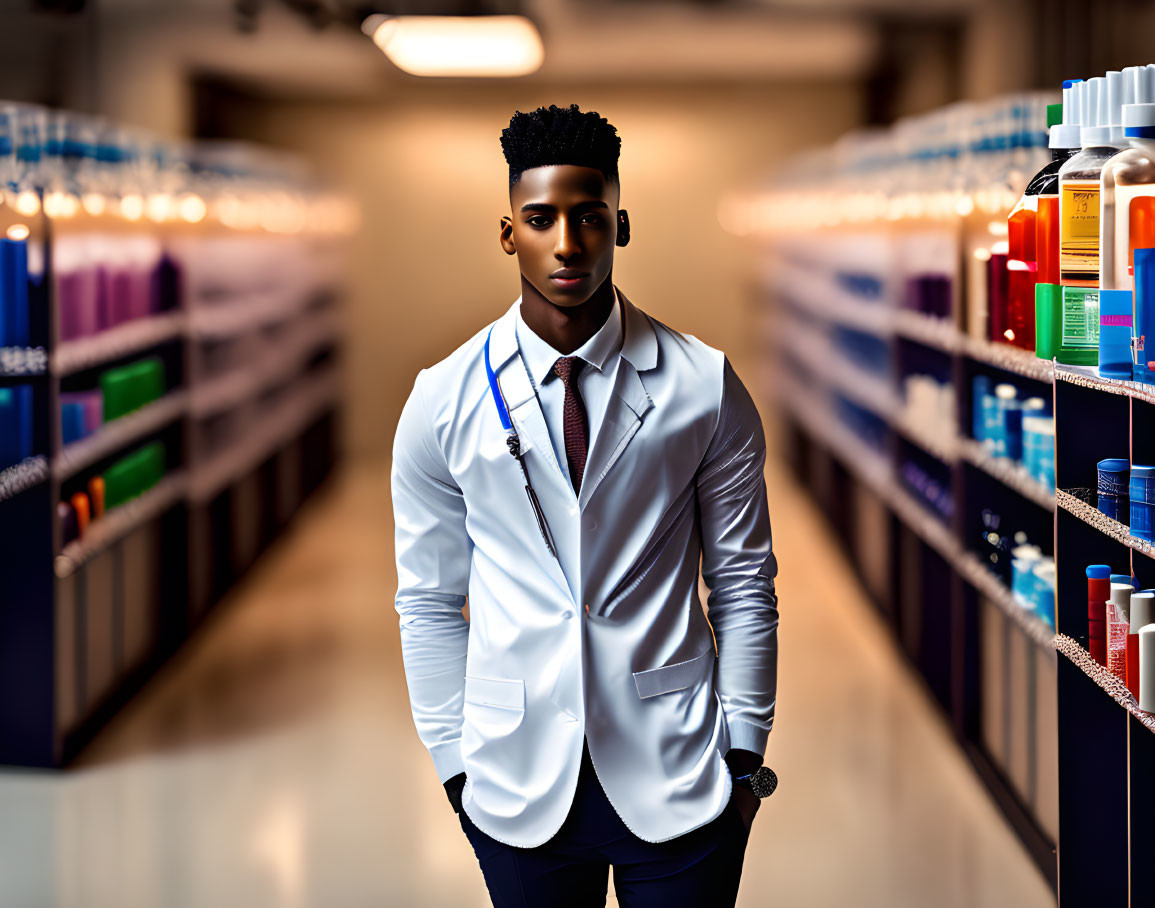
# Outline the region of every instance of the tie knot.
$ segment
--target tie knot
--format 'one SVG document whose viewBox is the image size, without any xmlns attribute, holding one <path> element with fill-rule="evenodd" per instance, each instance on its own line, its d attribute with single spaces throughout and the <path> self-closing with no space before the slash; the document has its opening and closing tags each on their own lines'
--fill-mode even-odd
<svg viewBox="0 0 1155 908">
<path fill-rule="evenodd" d="M 560 357 L 555 363 L 553 367 L 553 371 L 562 381 L 568 389 L 571 378 L 576 377 L 584 364 L 584 360 L 580 357 L 572 356 L 570 357 Z"/>
</svg>

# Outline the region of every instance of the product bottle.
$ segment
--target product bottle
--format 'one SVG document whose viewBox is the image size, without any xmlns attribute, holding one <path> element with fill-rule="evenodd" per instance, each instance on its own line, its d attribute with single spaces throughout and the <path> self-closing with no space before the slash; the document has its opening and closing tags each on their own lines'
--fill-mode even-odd
<svg viewBox="0 0 1155 908">
<path fill-rule="evenodd" d="M 1139 636 L 1140 689 L 1139 704 L 1140 709 L 1149 712 L 1155 711 L 1155 624 L 1150 624 L 1140 629 Z"/>
<path fill-rule="evenodd" d="M 1120 150 L 1113 140 L 1111 103 L 1117 97 L 1121 108 L 1122 95 L 1118 88 L 1122 81 L 1122 72 L 1112 72 L 1106 77 L 1096 77 L 1078 84 L 1082 100 L 1083 123 L 1080 134 L 1082 150 L 1063 164 L 1059 172 L 1060 208 L 1060 283 L 1065 286 L 1098 288 L 1099 284 L 1099 244 L 1100 182 L 1102 167 Z M 1109 91 L 1108 78 L 1116 85 L 1117 95 Z"/>
<path fill-rule="evenodd" d="M 1035 248 L 1037 265 L 1034 302 L 1035 308 L 1035 352 L 1040 358 L 1072 364 L 1094 365 L 1098 360 L 1098 299 L 1095 293 L 1087 300 L 1080 291 L 1072 291 L 1064 308 L 1064 291 L 1060 284 L 1061 221 L 1060 204 L 1060 174 L 1075 154 L 1081 151 L 1081 131 L 1086 85 L 1081 79 L 1063 82 L 1062 122 L 1051 127 L 1049 141 L 1055 160 L 1035 178 L 1041 182 L 1037 199 Z"/>
<path fill-rule="evenodd" d="M 1063 104 L 1052 104 L 1047 106 L 1047 120 L 1051 161 L 1032 178 L 1008 218 L 1008 300 L 1007 325 L 1003 339 L 1026 350 L 1035 350 L 1035 286 L 1038 281 L 1058 283 L 1058 173 L 1063 163 L 1079 150 L 1078 128 L 1064 124 Z M 1054 255 L 1050 254 L 1048 243 L 1053 233 Z M 1047 272 L 1042 272 L 1045 252 Z"/>
<path fill-rule="evenodd" d="M 1133 380 L 1147 383 L 1155 383 L 1155 377 L 1151 364 L 1155 357 L 1155 348 L 1148 349 L 1147 336 L 1155 337 L 1155 249 L 1138 248 L 1133 250 L 1133 289 L 1132 293 L 1133 317 Z"/>
<path fill-rule="evenodd" d="M 1142 627 L 1155 622 L 1155 593 L 1135 593 L 1131 598 L 1130 621 L 1126 655 L 1126 680 L 1128 688 L 1138 700 L 1140 694 L 1140 674 L 1139 631 Z"/>
<path fill-rule="evenodd" d="M 1107 666 L 1106 646 L 1106 626 L 1105 603 L 1110 596 L 1110 569 L 1108 565 L 1097 564 L 1087 566 L 1086 571 L 1088 586 L 1088 647 L 1091 655 L 1100 665 Z"/>
<path fill-rule="evenodd" d="M 1122 681 L 1126 683 L 1126 658 L 1127 638 L 1130 626 L 1130 600 L 1133 589 L 1131 583 L 1119 583 L 1111 582 L 1111 596 L 1106 605 L 1107 633 L 1107 669 Z"/>
<path fill-rule="evenodd" d="M 1059 254 L 1060 250 L 1059 171 L 1066 162 L 1081 150 L 1081 110 L 1078 86 L 1081 80 L 1063 82 L 1063 102 L 1060 106 L 1062 121 L 1050 127 L 1048 142 L 1053 159 L 1034 179 L 1039 182 L 1036 222 L 1037 283 L 1060 284 Z"/>
<path fill-rule="evenodd" d="M 1129 147 L 1109 160 L 1102 170 L 1100 184 L 1100 211 L 1101 289 L 1133 290 L 1134 249 L 1139 248 L 1155 248 L 1155 102 L 1155 70 L 1147 67 L 1129 67 L 1124 73 L 1129 92 L 1136 102 L 1123 105 L 1121 125 L 1124 139 Z"/>
</svg>

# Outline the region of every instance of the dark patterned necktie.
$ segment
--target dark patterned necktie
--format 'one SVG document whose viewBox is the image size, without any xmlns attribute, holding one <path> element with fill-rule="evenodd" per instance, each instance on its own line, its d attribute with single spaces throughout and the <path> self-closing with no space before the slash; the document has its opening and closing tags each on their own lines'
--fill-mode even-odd
<svg viewBox="0 0 1155 908">
<path fill-rule="evenodd" d="M 577 379 L 585 362 L 579 357 L 561 357 L 554 364 L 553 371 L 562 381 L 565 387 L 563 415 L 565 446 L 571 479 L 575 491 L 580 493 L 580 489 L 588 450 L 588 431 L 586 410 L 578 389 Z"/>
</svg>

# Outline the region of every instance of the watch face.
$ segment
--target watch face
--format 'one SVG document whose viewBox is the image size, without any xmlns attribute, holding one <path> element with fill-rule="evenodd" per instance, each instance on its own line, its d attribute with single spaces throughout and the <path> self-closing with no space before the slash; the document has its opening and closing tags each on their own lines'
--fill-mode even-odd
<svg viewBox="0 0 1155 908">
<path fill-rule="evenodd" d="M 752 776 L 750 780 L 752 792 L 760 798 L 765 798 L 772 794 L 776 789 L 778 782 L 776 774 L 768 767 L 762 765 Z"/>
</svg>

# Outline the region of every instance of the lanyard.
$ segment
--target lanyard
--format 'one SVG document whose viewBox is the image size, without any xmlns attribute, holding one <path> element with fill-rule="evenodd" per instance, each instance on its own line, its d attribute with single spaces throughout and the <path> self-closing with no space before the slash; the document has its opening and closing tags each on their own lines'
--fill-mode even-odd
<svg viewBox="0 0 1155 908">
<path fill-rule="evenodd" d="M 490 336 L 493 332 L 491 327 L 484 346 L 485 365 L 492 396 L 495 402 L 502 425 L 507 433 L 506 442 L 511 454 L 519 461 L 526 483 L 525 488 L 542 536 L 549 551 L 560 562 L 545 516 L 537 496 L 532 486 L 520 446 L 520 441 L 517 431 L 514 427 L 496 375 L 492 369 L 489 353 Z"/>
</svg>

